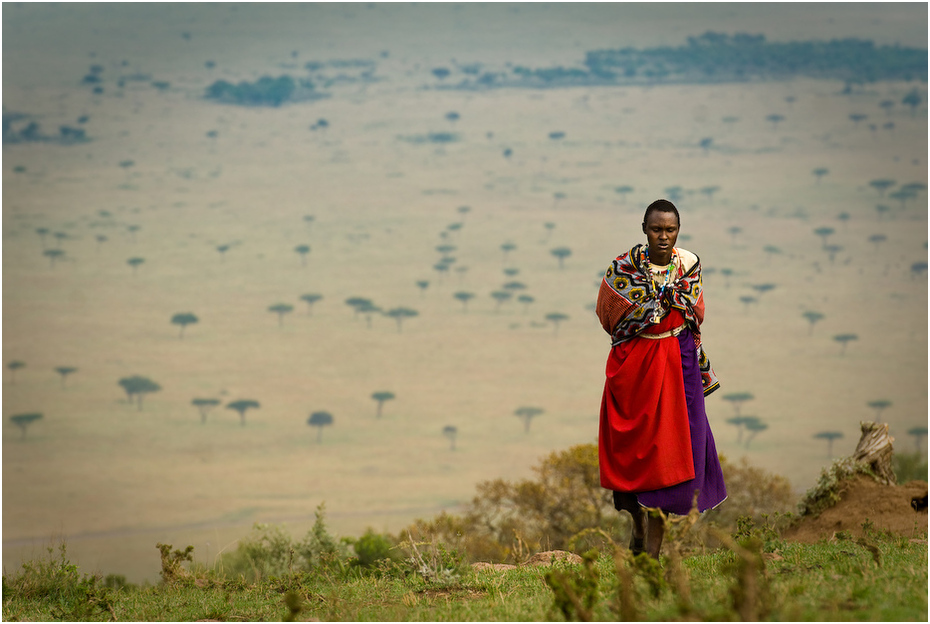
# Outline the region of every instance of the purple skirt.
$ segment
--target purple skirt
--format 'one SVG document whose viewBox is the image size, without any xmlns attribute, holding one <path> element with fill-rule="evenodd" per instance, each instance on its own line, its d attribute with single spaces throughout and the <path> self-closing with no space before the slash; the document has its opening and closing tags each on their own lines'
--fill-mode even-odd
<svg viewBox="0 0 930 624">
<path fill-rule="evenodd" d="M 655 490 L 635 493 L 640 505 L 660 509 L 664 512 L 685 515 L 691 510 L 695 492 L 697 492 L 697 508 L 702 512 L 719 505 L 727 496 L 721 468 L 714 441 L 706 415 L 702 381 L 697 354 L 692 333 L 686 330 L 677 336 L 680 348 L 695 475 L 694 479 L 671 486 Z"/>
</svg>

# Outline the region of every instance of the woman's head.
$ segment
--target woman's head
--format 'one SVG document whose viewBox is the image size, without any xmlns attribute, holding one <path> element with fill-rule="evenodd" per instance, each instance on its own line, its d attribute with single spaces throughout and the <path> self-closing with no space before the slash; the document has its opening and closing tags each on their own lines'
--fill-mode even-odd
<svg viewBox="0 0 930 624">
<path fill-rule="evenodd" d="M 680 216 L 678 210 L 672 202 L 665 199 L 658 199 L 648 206 L 644 214 L 643 224 L 644 228 L 649 219 L 650 215 L 655 212 L 670 212 L 674 214 L 680 227 Z"/>
<path fill-rule="evenodd" d="M 669 263 L 678 236 L 680 223 L 678 211 L 672 203 L 661 198 L 649 205 L 644 215 L 643 232 L 646 234 L 650 260 L 655 264 L 664 265 Z"/>
</svg>

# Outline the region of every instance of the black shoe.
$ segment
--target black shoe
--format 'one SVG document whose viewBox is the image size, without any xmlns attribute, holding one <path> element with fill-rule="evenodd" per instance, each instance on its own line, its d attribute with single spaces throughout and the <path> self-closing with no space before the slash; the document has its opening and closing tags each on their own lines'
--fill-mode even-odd
<svg viewBox="0 0 930 624">
<path fill-rule="evenodd" d="M 631 540 L 629 548 L 633 556 L 635 556 L 644 552 L 645 552 L 644 545 L 644 538 L 639 538 L 631 537 Z"/>
</svg>

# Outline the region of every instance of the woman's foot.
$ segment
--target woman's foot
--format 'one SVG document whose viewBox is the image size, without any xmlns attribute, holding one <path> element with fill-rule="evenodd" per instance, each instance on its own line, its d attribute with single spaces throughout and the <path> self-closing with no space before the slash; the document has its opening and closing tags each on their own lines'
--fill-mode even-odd
<svg viewBox="0 0 930 624">
<path fill-rule="evenodd" d="M 642 538 L 631 537 L 631 540 L 629 548 L 633 556 L 635 556 L 645 552 L 645 544 L 644 546 L 645 539 L 641 537 Z"/>
</svg>

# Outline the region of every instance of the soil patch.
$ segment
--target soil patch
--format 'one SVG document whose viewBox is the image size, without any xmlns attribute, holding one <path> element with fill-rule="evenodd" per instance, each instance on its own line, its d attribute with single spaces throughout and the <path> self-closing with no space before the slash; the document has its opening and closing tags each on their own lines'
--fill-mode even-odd
<svg viewBox="0 0 930 624">
<path fill-rule="evenodd" d="M 837 531 L 847 531 L 854 536 L 863 536 L 862 524 L 869 520 L 875 529 L 914 538 L 926 538 L 928 525 L 928 511 L 915 512 L 911 506 L 911 498 L 924 496 L 929 489 L 926 481 L 912 481 L 902 485 L 890 486 L 883 485 L 866 476 L 859 475 L 841 484 L 841 499 L 839 503 L 823 512 L 816 518 L 805 518 L 797 525 L 784 533 L 785 539 L 806 543 L 812 543 L 822 539 L 829 539 Z"/>
</svg>

